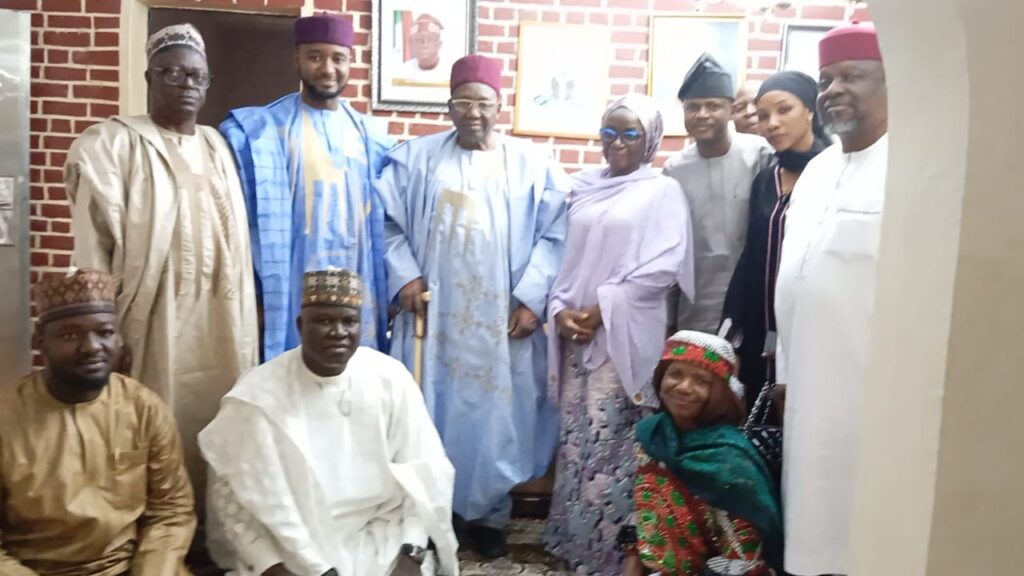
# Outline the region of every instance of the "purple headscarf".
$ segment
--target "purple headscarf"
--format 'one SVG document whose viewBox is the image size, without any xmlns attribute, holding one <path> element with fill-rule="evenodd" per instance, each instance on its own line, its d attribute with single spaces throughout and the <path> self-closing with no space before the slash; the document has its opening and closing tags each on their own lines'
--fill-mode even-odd
<svg viewBox="0 0 1024 576">
<path fill-rule="evenodd" d="M 549 394 L 553 400 L 559 399 L 563 378 L 560 363 L 567 348 L 584 370 L 593 370 L 610 361 L 626 393 L 635 404 L 656 407 L 660 404 L 651 384 L 651 377 L 660 357 L 667 315 L 666 298 L 671 286 L 676 283 L 690 299 L 693 294 L 692 236 L 689 209 L 685 196 L 678 183 L 650 166 L 642 166 L 630 174 L 608 178 L 603 168 L 592 168 L 575 174 L 568 216 L 568 231 L 562 267 L 552 286 L 548 309 L 550 327 L 556 326 L 555 316 L 564 309 L 583 310 L 597 304 L 601 309 L 602 323 L 590 343 L 580 345 L 551 333 L 549 340 Z M 651 131 L 660 137 L 660 126 Z"/>
<path fill-rule="evenodd" d="M 630 93 L 614 102 L 606 111 L 602 118 L 602 126 L 611 113 L 620 108 L 624 108 L 634 113 L 640 121 L 645 133 L 645 150 L 643 162 L 649 164 L 653 161 L 662 141 L 664 129 L 662 116 L 655 100 L 648 96 L 636 93 Z"/>
</svg>

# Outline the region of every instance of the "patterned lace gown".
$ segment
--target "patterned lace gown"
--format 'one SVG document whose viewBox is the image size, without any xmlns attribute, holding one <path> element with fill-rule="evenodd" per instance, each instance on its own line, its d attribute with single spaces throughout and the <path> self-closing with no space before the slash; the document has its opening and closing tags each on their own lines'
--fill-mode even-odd
<svg viewBox="0 0 1024 576">
<path fill-rule="evenodd" d="M 615 544 L 619 529 L 631 515 L 636 451 L 635 426 L 648 410 L 634 405 L 627 396 L 611 362 L 606 362 L 594 371 L 587 372 L 576 360 L 576 346 L 564 345 L 563 350 L 563 384 L 561 402 L 561 435 L 552 508 L 545 528 L 544 544 L 551 553 L 567 562 L 577 575 L 620 576 L 623 556 Z"/>
</svg>

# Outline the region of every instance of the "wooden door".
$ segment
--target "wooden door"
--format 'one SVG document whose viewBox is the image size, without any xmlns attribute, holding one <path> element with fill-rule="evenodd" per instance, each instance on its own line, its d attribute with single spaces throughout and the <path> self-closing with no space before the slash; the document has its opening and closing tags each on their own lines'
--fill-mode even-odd
<svg viewBox="0 0 1024 576">
<path fill-rule="evenodd" d="M 231 109 L 247 106 L 264 105 L 284 95 L 298 90 L 299 82 L 294 62 L 293 24 L 295 17 L 208 10 L 195 10 L 151 8 L 148 25 L 150 34 L 166 26 L 182 23 L 190 23 L 198 29 L 206 44 L 208 64 L 213 80 L 207 94 L 206 104 L 199 114 L 198 123 L 216 127 Z"/>
</svg>

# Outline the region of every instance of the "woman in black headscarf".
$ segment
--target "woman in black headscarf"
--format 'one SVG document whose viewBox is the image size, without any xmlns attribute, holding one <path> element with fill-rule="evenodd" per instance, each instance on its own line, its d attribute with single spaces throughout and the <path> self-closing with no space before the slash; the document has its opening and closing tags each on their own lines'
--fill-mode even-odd
<svg viewBox="0 0 1024 576">
<path fill-rule="evenodd" d="M 815 80 L 801 72 L 785 71 L 772 76 L 762 84 L 755 101 L 762 133 L 776 151 L 774 162 L 758 174 L 752 186 L 749 208 L 748 234 L 745 246 L 729 286 L 723 310 L 723 325 L 740 358 L 740 380 L 746 384 L 746 403 L 749 411 L 765 383 L 774 377 L 773 365 L 775 321 L 774 308 L 775 284 L 790 193 L 808 162 L 832 143 L 814 111 L 818 92 Z"/>
</svg>

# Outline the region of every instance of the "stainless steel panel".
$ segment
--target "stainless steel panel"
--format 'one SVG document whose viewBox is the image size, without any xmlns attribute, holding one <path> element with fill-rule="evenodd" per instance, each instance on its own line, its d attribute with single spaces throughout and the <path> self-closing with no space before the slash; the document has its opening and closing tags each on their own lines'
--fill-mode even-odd
<svg viewBox="0 0 1024 576">
<path fill-rule="evenodd" d="M 30 367 L 30 319 L 29 296 L 30 267 L 29 254 L 29 129 L 30 57 L 30 14 L 0 9 L 0 237 L 0 312 L 0 383 L 7 383 L 26 373 Z"/>
</svg>

